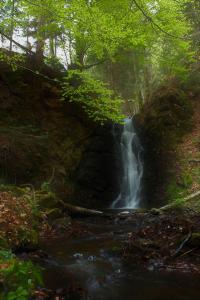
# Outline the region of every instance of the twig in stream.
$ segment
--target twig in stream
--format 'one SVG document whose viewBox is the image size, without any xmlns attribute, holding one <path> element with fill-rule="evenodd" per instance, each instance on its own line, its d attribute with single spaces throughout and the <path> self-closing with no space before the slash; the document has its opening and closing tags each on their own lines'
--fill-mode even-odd
<svg viewBox="0 0 200 300">
<path fill-rule="evenodd" d="M 178 270 L 185 270 L 185 266 L 180 267 L 182 266 L 175 266 L 167 265 L 165 266 L 167 269 Z"/>
<path fill-rule="evenodd" d="M 177 249 L 172 256 L 173 257 L 177 256 L 183 248 L 188 241 L 190 240 L 192 233 L 191 231 L 190 231 L 186 238 L 185 238 Z"/>
<path fill-rule="evenodd" d="M 191 249 L 188 251 L 180 255 L 179 257 L 182 257 L 196 250 L 197 249 L 199 248 L 196 247 L 192 249 Z"/>
</svg>

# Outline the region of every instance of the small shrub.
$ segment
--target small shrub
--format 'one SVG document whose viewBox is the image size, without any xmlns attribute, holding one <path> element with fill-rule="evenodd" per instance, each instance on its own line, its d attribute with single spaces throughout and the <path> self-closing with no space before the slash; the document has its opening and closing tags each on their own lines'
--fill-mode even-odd
<svg viewBox="0 0 200 300">
<path fill-rule="evenodd" d="M 14 256 L 11 251 L 5 250 L 0 250 L 0 278 L 3 288 L 0 292 L 0 299 L 9 300 L 27 300 L 31 294 L 36 285 L 42 285 L 41 270 L 29 261 L 21 261 Z"/>
<path fill-rule="evenodd" d="M 50 193 L 52 191 L 51 184 L 50 182 L 46 181 L 42 183 L 41 186 L 41 191 L 48 192 Z"/>
<path fill-rule="evenodd" d="M 107 121 L 112 121 L 118 123 L 122 123 L 125 116 L 121 113 L 122 109 L 122 104 L 123 102 L 121 98 L 115 96 L 113 92 L 107 88 L 105 84 L 98 80 L 94 79 L 87 73 L 81 72 L 76 70 L 67 71 L 69 72 L 63 84 L 63 100 L 67 99 L 71 102 L 79 103 L 90 118 L 97 122 L 103 123 Z"/>
</svg>

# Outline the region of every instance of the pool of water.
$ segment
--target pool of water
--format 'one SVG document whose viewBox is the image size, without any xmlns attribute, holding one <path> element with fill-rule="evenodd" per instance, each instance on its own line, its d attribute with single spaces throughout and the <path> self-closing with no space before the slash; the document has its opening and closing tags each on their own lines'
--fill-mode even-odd
<svg viewBox="0 0 200 300">
<path fill-rule="evenodd" d="M 133 265 L 122 260 L 116 253 L 124 236 L 121 232 L 126 230 L 117 227 L 104 224 L 95 228 L 95 234 L 82 238 L 73 238 L 66 240 L 62 238 L 58 238 L 53 240 L 44 240 L 42 244 L 42 248 L 49 253 L 50 257 L 43 265 L 45 269 L 44 274 L 46 288 L 57 289 L 62 287 L 66 287 L 71 283 L 79 285 L 88 292 L 85 299 L 94 300 L 172 300 L 195 300 L 200 298 L 200 276 L 193 276 L 190 274 L 183 274 L 171 272 L 165 272 L 145 271 L 137 268 Z"/>
</svg>

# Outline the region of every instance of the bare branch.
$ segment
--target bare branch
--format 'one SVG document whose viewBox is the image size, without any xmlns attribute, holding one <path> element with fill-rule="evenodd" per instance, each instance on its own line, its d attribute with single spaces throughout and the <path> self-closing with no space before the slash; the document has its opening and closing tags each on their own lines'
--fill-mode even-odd
<svg viewBox="0 0 200 300">
<path fill-rule="evenodd" d="M 172 38 L 174 38 L 184 40 L 190 40 L 190 39 L 186 37 L 182 37 L 174 35 L 166 31 L 156 23 L 154 22 L 153 18 L 148 15 L 142 7 L 138 4 L 137 0 L 132 0 L 132 3 L 134 3 L 136 7 L 140 10 L 147 20 L 151 22 L 152 25 L 156 27 L 160 31 Z"/>
<path fill-rule="evenodd" d="M 20 48 L 27 53 L 34 54 L 36 53 L 22 45 L 16 41 L 14 40 L 0 29 L 0 34 L 10 41 L 16 45 Z"/>
<path fill-rule="evenodd" d="M 92 64 L 83 66 L 84 69 L 89 69 L 93 67 L 97 66 L 104 63 L 106 60 L 105 58 L 104 60 L 102 60 Z"/>
</svg>

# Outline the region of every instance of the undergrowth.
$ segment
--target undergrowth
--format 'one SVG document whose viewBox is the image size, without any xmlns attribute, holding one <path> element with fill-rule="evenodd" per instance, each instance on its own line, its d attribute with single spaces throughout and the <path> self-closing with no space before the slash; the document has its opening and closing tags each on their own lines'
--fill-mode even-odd
<svg viewBox="0 0 200 300">
<path fill-rule="evenodd" d="M 0 299 L 9 300 L 27 300 L 33 291 L 36 285 L 42 285 L 41 271 L 39 267 L 35 266 L 32 262 L 28 261 L 21 261 L 13 255 L 11 251 L 7 250 L 0 250 L 0 280 L 1 284 L 0 289 Z"/>
</svg>

